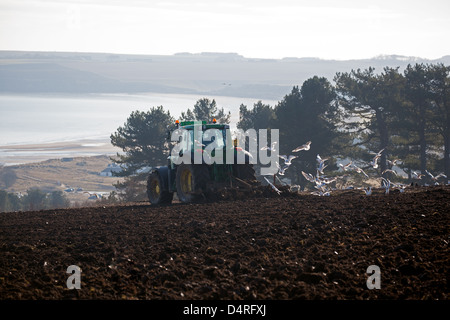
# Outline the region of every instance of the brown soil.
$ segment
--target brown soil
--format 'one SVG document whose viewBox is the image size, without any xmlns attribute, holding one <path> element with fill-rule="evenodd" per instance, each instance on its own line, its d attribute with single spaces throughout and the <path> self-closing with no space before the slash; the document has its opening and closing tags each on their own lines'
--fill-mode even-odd
<svg viewBox="0 0 450 320">
<path fill-rule="evenodd" d="M 434 299 L 447 300 L 449 296 L 448 281 L 450 259 L 448 251 L 449 235 L 450 186 L 408 188 L 405 193 L 384 194 L 379 190 L 370 196 L 365 196 L 361 190 L 346 191 L 326 197 L 284 192 L 279 196 L 268 187 L 261 187 L 251 191 L 223 193 L 220 201 L 155 207 L 144 203 L 133 205 L 0 214 L 0 299 L 153 299 L 234 299 Z M 71 264 L 81 267 L 81 289 L 69 290 L 65 284 L 69 276 L 66 271 Z M 369 290 L 366 285 L 367 269 L 371 265 L 379 266 L 381 274 L 381 289 Z"/>
</svg>

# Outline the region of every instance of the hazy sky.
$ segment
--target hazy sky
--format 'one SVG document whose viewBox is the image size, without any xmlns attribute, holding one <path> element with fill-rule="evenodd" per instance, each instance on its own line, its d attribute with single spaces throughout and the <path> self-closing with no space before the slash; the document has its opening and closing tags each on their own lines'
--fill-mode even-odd
<svg viewBox="0 0 450 320">
<path fill-rule="evenodd" d="M 450 0 L 307 0 L 223 0 L 169 0 L 165 1 L 139 0 L 0 0 L 0 50 L 74 51 L 79 52 L 102 52 L 144 54 L 173 54 L 179 52 L 235 52 L 247 57 L 260 58 L 311 57 L 340 59 L 369 58 L 382 54 L 395 54 L 433 59 L 450 54 Z"/>
</svg>

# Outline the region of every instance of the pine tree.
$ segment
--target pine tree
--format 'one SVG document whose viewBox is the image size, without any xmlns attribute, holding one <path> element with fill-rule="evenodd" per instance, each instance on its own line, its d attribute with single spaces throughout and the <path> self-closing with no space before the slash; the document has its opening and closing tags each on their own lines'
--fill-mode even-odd
<svg viewBox="0 0 450 320">
<path fill-rule="evenodd" d="M 293 178 L 295 183 L 299 183 L 302 178 L 301 171 L 311 172 L 316 175 L 316 157 L 318 153 L 324 158 L 330 158 L 328 163 L 330 168 L 332 168 L 332 161 L 331 156 L 333 156 L 337 148 L 334 148 L 337 139 L 340 135 L 336 127 L 339 117 L 338 107 L 335 103 L 335 90 L 326 78 L 316 76 L 305 81 L 300 89 L 296 86 L 292 89 L 291 93 L 285 96 L 274 109 L 276 118 L 272 127 L 279 129 L 280 137 L 280 154 L 290 155 L 293 154 L 299 156 L 292 163 L 287 173 Z M 301 152 L 296 154 L 291 152 L 297 147 L 304 144 L 311 140 L 310 150 Z"/>
<path fill-rule="evenodd" d="M 117 163 L 122 165 L 123 169 L 117 176 L 129 176 L 134 174 L 143 168 L 166 164 L 169 151 L 169 142 L 167 139 L 167 130 L 175 122 L 169 111 L 165 111 L 162 106 L 151 108 L 148 112 L 136 111 L 132 112 L 124 125 L 118 128 L 116 132 L 111 135 L 111 144 L 124 150 L 122 154 L 117 153 L 117 158 L 112 159 Z"/>
<path fill-rule="evenodd" d="M 275 119 L 275 115 L 274 110 L 270 105 L 264 104 L 260 100 L 254 104 L 252 109 L 248 109 L 246 105 L 242 104 L 240 106 L 239 121 L 237 124 L 237 128 L 243 129 L 245 131 L 249 129 L 256 129 L 254 130 L 263 129 L 269 129 L 273 123 Z"/>
<path fill-rule="evenodd" d="M 190 108 L 186 112 L 182 112 L 181 115 L 180 120 L 194 120 L 211 122 L 215 118 L 218 123 L 226 123 L 226 124 L 230 123 L 231 113 L 225 114 L 224 108 L 218 109 L 215 99 L 211 100 L 207 98 L 203 98 L 198 100 L 194 106 L 192 112 Z"/>
<path fill-rule="evenodd" d="M 340 105 L 343 106 L 345 122 L 348 129 L 352 130 L 358 140 L 357 145 L 365 146 L 366 154 L 363 158 L 367 163 L 373 158 L 373 154 L 383 150 L 382 154 L 379 160 L 379 169 L 380 173 L 387 169 L 387 154 L 391 154 L 391 133 L 392 123 L 395 119 L 394 114 L 395 112 L 403 102 L 404 77 L 398 72 L 398 68 L 385 68 L 381 74 L 375 74 L 375 69 L 371 67 L 363 71 L 359 69 L 355 71 L 353 70 L 349 73 L 337 73 L 335 79 Z"/>
</svg>

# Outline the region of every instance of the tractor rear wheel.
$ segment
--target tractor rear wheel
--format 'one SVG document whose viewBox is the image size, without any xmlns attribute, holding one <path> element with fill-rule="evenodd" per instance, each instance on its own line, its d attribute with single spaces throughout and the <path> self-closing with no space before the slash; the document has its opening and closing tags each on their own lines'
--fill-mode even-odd
<svg viewBox="0 0 450 320">
<path fill-rule="evenodd" d="M 147 194 L 150 202 L 155 205 L 160 204 L 171 204 L 173 197 L 173 193 L 164 190 L 163 180 L 158 172 L 154 171 L 149 176 L 147 182 Z"/>
<path fill-rule="evenodd" d="M 177 168 L 176 179 L 177 195 L 180 201 L 185 202 L 192 202 L 199 199 L 203 193 L 204 196 L 207 190 L 206 189 L 208 182 L 210 178 L 208 167 L 204 165 L 182 164 Z"/>
</svg>

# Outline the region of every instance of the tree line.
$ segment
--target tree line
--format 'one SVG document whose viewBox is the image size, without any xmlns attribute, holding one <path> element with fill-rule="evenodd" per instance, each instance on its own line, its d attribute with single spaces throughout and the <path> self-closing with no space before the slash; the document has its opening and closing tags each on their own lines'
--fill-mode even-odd
<svg viewBox="0 0 450 320">
<path fill-rule="evenodd" d="M 46 192 L 36 187 L 27 190 L 24 195 L 15 193 L 8 192 L 4 190 L 0 190 L 0 212 L 34 211 L 56 209 L 75 208 L 91 206 L 106 205 L 115 205 L 121 202 L 114 190 L 108 196 L 104 196 L 96 200 L 90 200 L 72 202 L 63 191 L 56 190 L 50 192 Z"/>
<path fill-rule="evenodd" d="M 48 209 L 65 208 L 70 207 L 70 202 L 62 191 L 54 191 L 50 193 L 47 193 L 38 188 L 29 188 L 24 196 L 20 196 L 17 194 L 7 192 L 3 190 L 0 190 L 0 212 L 27 211 L 31 211 Z"/>
<path fill-rule="evenodd" d="M 312 140 L 311 149 L 307 152 L 302 152 L 286 174 L 295 183 L 305 183 L 300 171 L 315 171 L 317 153 L 328 159 L 328 171 L 337 171 L 339 167 L 335 164 L 346 159 L 365 167 L 375 176 L 385 176 L 394 163 L 411 177 L 413 171 L 443 172 L 450 178 L 450 67 L 442 64 L 423 64 L 407 65 L 402 73 L 398 68 L 387 67 L 377 73 L 373 67 L 337 73 L 332 82 L 324 77 L 315 76 L 304 81 L 301 87 L 297 86 L 273 107 L 258 101 L 252 107 L 240 105 L 238 129 L 279 129 L 280 137 L 279 153 L 289 155 L 295 147 Z M 135 175 L 141 168 L 167 164 L 168 151 L 167 130 L 176 120 L 162 105 L 146 112 L 136 111 L 131 114 L 126 123 L 111 135 L 111 143 L 124 151 L 114 161 L 127 165 L 121 175 L 127 177 L 119 188 L 126 190 L 133 179 L 135 183 L 143 180 L 144 176 Z M 231 115 L 218 108 L 214 100 L 203 98 L 196 103 L 193 109 L 182 113 L 179 120 L 208 120 L 214 117 L 220 122 L 229 123 Z M 370 161 L 379 150 L 383 150 L 378 168 L 370 167 Z M 138 192 L 131 198 L 138 197 Z"/>
</svg>

